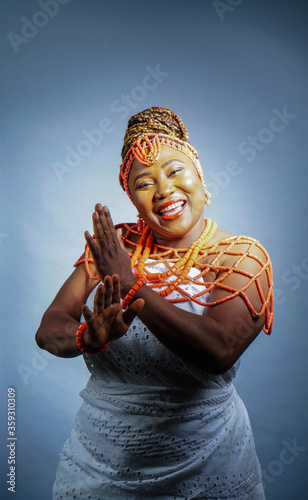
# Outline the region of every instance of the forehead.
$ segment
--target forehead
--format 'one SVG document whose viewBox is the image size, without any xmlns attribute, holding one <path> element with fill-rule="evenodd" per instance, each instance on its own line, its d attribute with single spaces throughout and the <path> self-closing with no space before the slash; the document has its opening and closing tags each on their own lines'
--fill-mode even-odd
<svg viewBox="0 0 308 500">
<path fill-rule="evenodd" d="M 176 161 L 178 160 L 187 167 L 195 169 L 195 167 L 191 159 L 184 153 L 176 150 L 166 145 L 161 145 L 161 151 L 159 157 L 153 166 L 147 166 L 140 164 L 138 160 L 134 159 L 131 168 L 129 177 L 132 178 L 139 174 L 146 169 L 150 171 L 153 167 L 157 168 L 161 168 L 169 161 L 172 165 L 172 160 Z"/>
</svg>

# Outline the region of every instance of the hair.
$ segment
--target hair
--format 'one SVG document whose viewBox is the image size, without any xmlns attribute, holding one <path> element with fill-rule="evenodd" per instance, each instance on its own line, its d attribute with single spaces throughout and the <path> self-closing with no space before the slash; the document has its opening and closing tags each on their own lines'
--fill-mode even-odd
<svg viewBox="0 0 308 500">
<path fill-rule="evenodd" d="M 121 154 L 122 158 L 123 159 L 133 143 L 142 133 L 160 133 L 169 135 L 171 134 L 183 141 L 189 141 L 189 135 L 182 121 L 178 115 L 169 109 L 162 107 L 156 107 L 154 106 L 138 113 L 129 119 L 124 138 L 124 143 Z"/>
</svg>

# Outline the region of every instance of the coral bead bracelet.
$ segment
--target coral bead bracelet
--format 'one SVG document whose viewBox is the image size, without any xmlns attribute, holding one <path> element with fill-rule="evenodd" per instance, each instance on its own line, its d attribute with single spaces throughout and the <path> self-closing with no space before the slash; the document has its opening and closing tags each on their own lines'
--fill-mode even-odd
<svg viewBox="0 0 308 500">
<path fill-rule="evenodd" d="M 104 344 L 104 345 L 97 348 L 92 348 L 88 346 L 84 343 L 83 335 L 87 325 L 86 321 L 84 321 L 78 328 L 76 334 L 76 342 L 78 347 L 83 353 L 88 354 L 98 354 L 106 350 L 109 345 L 109 343 Z"/>
</svg>

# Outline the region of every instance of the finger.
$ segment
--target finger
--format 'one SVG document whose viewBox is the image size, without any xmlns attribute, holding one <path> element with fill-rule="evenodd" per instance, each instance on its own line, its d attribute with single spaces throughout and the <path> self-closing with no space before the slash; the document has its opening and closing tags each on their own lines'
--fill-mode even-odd
<svg viewBox="0 0 308 500">
<path fill-rule="evenodd" d="M 101 207 L 100 209 L 98 204 L 96 208 L 99 208 L 99 213 L 101 214 L 101 221 L 104 227 L 108 226 L 108 230 L 107 230 L 105 235 L 108 246 L 109 245 L 113 244 L 113 245 L 118 243 L 118 236 L 109 210 L 107 206 Z"/>
<path fill-rule="evenodd" d="M 107 275 L 104 280 L 105 293 L 104 294 L 104 308 L 109 308 L 112 302 L 113 288 L 113 282 L 112 278 L 108 275 Z"/>
<path fill-rule="evenodd" d="M 101 203 L 96 203 L 95 206 L 95 210 L 99 210 L 98 211 L 102 209 L 102 207 Z"/>
<path fill-rule="evenodd" d="M 120 289 L 120 279 L 118 275 L 116 274 L 115 273 L 112 277 L 113 281 L 113 290 L 112 299 L 112 303 L 120 303 L 121 296 Z"/>
<path fill-rule="evenodd" d="M 98 286 L 95 296 L 94 301 L 94 309 L 95 313 L 100 314 L 102 313 L 104 309 L 105 295 L 105 290 L 103 285 L 102 284 Z"/>
<path fill-rule="evenodd" d="M 99 247 L 95 240 L 93 239 L 88 231 L 85 231 L 84 235 L 91 252 L 95 263 L 98 268 L 102 258 L 100 247 L 99 249 Z"/>
<path fill-rule="evenodd" d="M 103 227 L 101 219 L 100 213 L 97 209 L 92 215 L 93 228 L 96 241 L 100 247 L 101 251 L 105 251 L 107 246 L 106 237 L 107 226 Z"/>
<path fill-rule="evenodd" d="M 95 204 L 95 209 L 92 215 L 93 228 L 94 232 L 95 238 L 99 246 L 102 251 L 106 249 L 106 235 L 108 228 L 107 224 L 106 223 L 104 224 L 102 219 L 101 218 L 102 212 L 103 214 L 103 209 L 100 203 Z"/>
<path fill-rule="evenodd" d="M 103 206 L 102 208 L 100 204 L 96 205 L 97 214 L 98 212 L 101 227 L 103 236 L 104 236 L 104 242 L 107 246 L 111 245 L 113 241 L 113 237 L 111 233 L 113 225 L 111 220 L 111 223 L 112 227 L 110 227 L 110 222 L 108 218 L 107 220 L 107 214 L 109 214 L 109 211 L 107 207 Z"/>
<path fill-rule="evenodd" d="M 122 237 L 122 229 L 120 228 L 119 227 L 116 231 L 118 240 L 122 248 L 125 250 L 125 248 Z"/>
<path fill-rule="evenodd" d="M 145 304 L 145 303 L 144 299 L 140 298 L 135 301 L 124 311 L 123 312 L 123 320 L 127 326 L 129 326 L 133 320 L 142 310 Z"/>
<path fill-rule="evenodd" d="M 91 324 L 91 323 L 93 320 L 93 314 L 89 308 L 85 305 L 83 305 L 82 308 L 82 313 L 87 324 Z"/>
<path fill-rule="evenodd" d="M 90 231 L 85 231 L 84 234 L 86 241 L 88 245 L 96 245 L 96 242 L 95 241 L 89 232 Z"/>
<path fill-rule="evenodd" d="M 110 233 L 110 237 L 111 236 L 113 241 L 117 241 L 118 240 L 117 235 L 111 215 L 109 210 L 107 206 L 104 206 L 103 209 L 105 215 L 106 221 L 108 225 Z"/>
<path fill-rule="evenodd" d="M 87 244 L 89 247 L 92 252 L 93 247 L 94 248 L 96 248 L 94 247 L 98 245 L 97 244 L 95 240 L 91 235 L 89 232 L 90 231 L 85 231 L 84 234 L 84 236 L 86 240 Z"/>
</svg>

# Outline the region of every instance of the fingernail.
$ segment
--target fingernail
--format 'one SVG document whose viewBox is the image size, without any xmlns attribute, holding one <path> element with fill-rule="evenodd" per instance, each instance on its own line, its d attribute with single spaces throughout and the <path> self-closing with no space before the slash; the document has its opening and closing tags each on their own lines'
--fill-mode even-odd
<svg viewBox="0 0 308 500">
<path fill-rule="evenodd" d="M 98 212 L 95 211 L 93 214 L 93 218 L 97 219 L 98 220 L 99 219 L 99 215 Z"/>
</svg>

